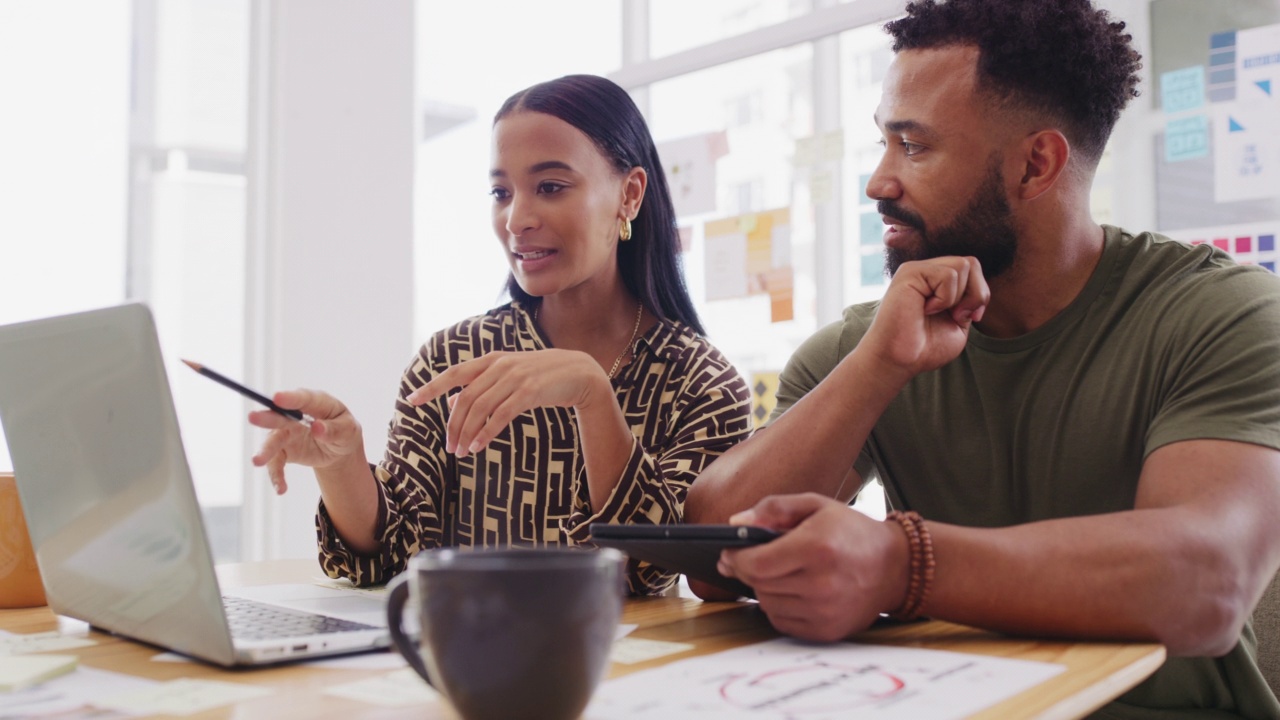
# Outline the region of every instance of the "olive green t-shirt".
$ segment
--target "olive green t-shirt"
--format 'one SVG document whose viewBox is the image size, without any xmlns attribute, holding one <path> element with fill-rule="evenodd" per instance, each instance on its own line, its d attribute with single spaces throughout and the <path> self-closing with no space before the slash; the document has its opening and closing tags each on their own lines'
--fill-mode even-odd
<svg viewBox="0 0 1280 720">
<path fill-rule="evenodd" d="M 1191 439 L 1224 439 L 1280 448 L 1280 278 L 1260 268 L 1235 265 L 1228 256 L 1209 246 L 1190 246 L 1148 233 L 1135 236 L 1105 225 L 1105 250 L 1091 278 L 1074 302 L 1043 326 L 1020 337 L 999 340 L 972 329 L 965 350 L 948 365 L 915 377 L 890 404 L 874 427 L 855 465 L 865 482 L 878 476 L 893 508 L 917 510 L 927 519 L 973 527 L 999 527 L 1041 520 L 1133 509 L 1142 465 L 1147 455 L 1163 445 Z M 1223 658 L 1171 658 L 1155 675 L 1101 711 L 1100 717 L 1131 718 L 1280 717 L 1280 706 L 1256 667 L 1252 628 L 1246 625 L 1240 643 Z M 819 331 L 797 350 L 781 375 L 775 418 L 818 384 L 857 344 L 873 320 L 879 302 L 847 307 L 843 319 Z"/>
</svg>

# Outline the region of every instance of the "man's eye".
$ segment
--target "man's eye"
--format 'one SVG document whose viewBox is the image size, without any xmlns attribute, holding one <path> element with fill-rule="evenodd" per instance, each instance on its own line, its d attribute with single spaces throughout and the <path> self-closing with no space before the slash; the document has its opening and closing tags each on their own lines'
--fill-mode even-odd
<svg viewBox="0 0 1280 720">
<path fill-rule="evenodd" d="M 922 145 L 910 142 L 905 140 L 900 142 L 906 156 L 913 156 L 923 149 Z"/>
</svg>

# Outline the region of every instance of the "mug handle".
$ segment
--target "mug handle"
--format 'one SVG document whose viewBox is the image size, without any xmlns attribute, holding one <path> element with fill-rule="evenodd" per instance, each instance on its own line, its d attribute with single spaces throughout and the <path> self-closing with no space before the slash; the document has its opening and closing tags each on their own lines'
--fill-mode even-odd
<svg viewBox="0 0 1280 720">
<path fill-rule="evenodd" d="M 406 660 L 413 669 L 430 685 L 434 686 L 428 674 L 419 649 L 419 644 L 405 634 L 402 625 L 403 611 L 409 596 L 409 581 L 413 574 L 405 571 L 395 578 L 389 586 L 386 608 L 388 627 L 395 648 Z"/>
</svg>

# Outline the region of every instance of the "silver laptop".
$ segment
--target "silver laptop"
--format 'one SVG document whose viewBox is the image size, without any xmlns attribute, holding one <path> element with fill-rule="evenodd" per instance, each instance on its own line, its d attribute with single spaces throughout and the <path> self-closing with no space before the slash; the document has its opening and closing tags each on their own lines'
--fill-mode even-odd
<svg viewBox="0 0 1280 720">
<path fill-rule="evenodd" d="M 266 664 L 308 657 L 379 649 L 389 644 L 386 628 L 221 595 L 186 457 L 152 315 L 140 302 L 0 327 L 0 414 L 49 605 L 57 613 L 84 620 L 96 627 L 223 666 Z"/>
</svg>

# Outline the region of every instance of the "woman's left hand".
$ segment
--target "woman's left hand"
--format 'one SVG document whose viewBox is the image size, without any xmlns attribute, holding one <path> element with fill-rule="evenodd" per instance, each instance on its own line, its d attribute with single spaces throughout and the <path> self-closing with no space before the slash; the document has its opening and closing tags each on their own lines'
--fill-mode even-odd
<svg viewBox="0 0 1280 720">
<path fill-rule="evenodd" d="M 446 450 L 462 458 L 484 447 L 518 415 L 536 407 L 570 407 L 581 409 L 602 398 L 609 402 L 616 402 L 609 379 L 600 365 L 585 352 L 555 349 L 528 352 L 495 352 L 452 366 L 407 397 L 407 401 L 416 406 L 426 403 L 455 388 L 463 388 L 448 399 L 451 410 L 447 428 Z"/>
</svg>

